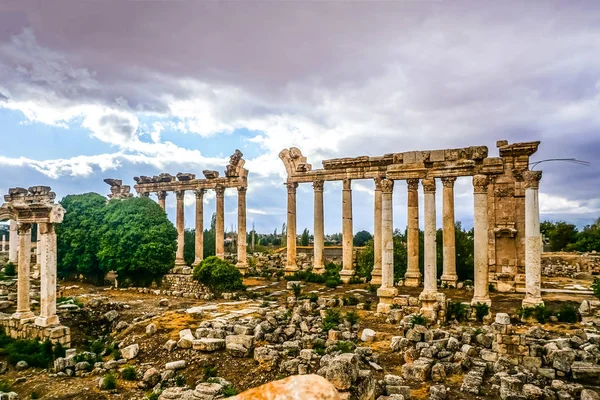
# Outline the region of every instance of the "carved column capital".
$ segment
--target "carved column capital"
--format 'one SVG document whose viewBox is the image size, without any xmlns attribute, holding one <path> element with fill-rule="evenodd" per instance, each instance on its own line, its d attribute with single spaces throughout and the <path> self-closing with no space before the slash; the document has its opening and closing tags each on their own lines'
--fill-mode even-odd
<svg viewBox="0 0 600 400">
<path fill-rule="evenodd" d="M 453 188 L 456 180 L 458 178 L 454 177 L 442 177 L 441 179 L 443 186 L 444 187 L 449 188 Z"/>
<path fill-rule="evenodd" d="M 30 223 L 18 223 L 17 228 L 19 236 L 20 235 L 25 235 L 31 232 L 32 224 Z"/>
<path fill-rule="evenodd" d="M 221 185 L 219 185 L 214 188 L 217 197 L 223 197 L 225 192 L 225 187 Z"/>
<path fill-rule="evenodd" d="M 418 191 L 419 179 L 407 179 L 406 181 L 408 186 L 408 190 L 411 191 Z"/>
<path fill-rule="evenodd" d="M 393 192 L 394 182 L 393 180 L 387 179 L 383 179 L 380 184 L 382 193 L 391 193 Z"/>
<path fill-rule="evenodd" d="M 525 186 L 525 188 L 535 188 L 535 189 L 539 188 L 539 183 L 542 177 L 542 171 L 531 171 L 527 170 L 529 171 L 524 171 L 522 174 L 524 180 Z"/>
<path fill-rule="evenodd" d="M 313 184 L 313 187 L 314 191 L 318 191 L 322 192 L 324 187 L 324 181 L 322 180 L 314 180 L 312 186 Z"/>
<path fill-rule="evenodd" d="M 386 179 L 382 177 L 375 177 L 374 179 L 375 187 L 375 191 L 381 191 L 381 183 L 383 179 Z"/>
<path fill-rule="evenodd" d="M 158 191 L 157 194 L 159 200 L 165 200 L 168 194 L 168 192 L 164 191 Z"/>
<path fill-rule="evenodd" d="M 487 189 L 489 184 L 489 179 L 487 175 L 478 174 L 473 176 L 473 179 L 474 193 L 487 193 Z"/>
<path fill-rule="evenodd" d="M 194 192 L 197 199 L 202 199 L 207 190 L 203 189 L 196 189 Z"/>
<path fill-rule="evenodd" d="M 239 186 L 238 188 L 237 186 L 238 193 L 241 194 L 245 195 L 247 191 L 247 186 Z"/>
<path fill-rule="evenodd" d="M 46 234 L 50 234 L 54 232 L 54 224 L 50 223 L 38 223 L 38 225 L 39 233 L 43 235 Z"/>
<path fill-rule="evenodd" d="M 435 178 L 427 178 L 422 180 L 422 185 L 425 193 L 435 193 L 436 191 L 436 183 Z"/>
<path fill-rule="evenodd" d="M 286 185 L 288 194 L 295 194 L 298 186 L 298 183 L 296 182 L 286 182 L 285 185 Z"/>
<path fill-rule="evenodd" d="M 185 195 L 185 190 L 177 190 L 179 191 L 175 191 L 175 193 L 177 200 L 183 200 Z"/>
</svg>

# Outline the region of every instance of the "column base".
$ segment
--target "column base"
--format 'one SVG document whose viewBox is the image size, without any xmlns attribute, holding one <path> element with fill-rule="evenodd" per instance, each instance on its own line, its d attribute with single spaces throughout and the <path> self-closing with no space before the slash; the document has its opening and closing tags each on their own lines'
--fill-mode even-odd
<svg viewBox="0 0 600 400">
<path fill-rule="evenodd" d="M 201 263 L 204 260 L 201 258 L 196 258 L 193 263 L 192 265 L 195 266 Z"/>
<path fill-rule="evenodd" d="M 187 265 L 184 259 L 177 259 L 176 257 L 175 264 L 174 262 L 175 267 L 182 267 L 187 266 Z"/>
<path fill-rule="evenodd" d="M 492 303 L 490 298 L 488 297 L 473 297 L 471 301 L 471 305 L 474 306 L 479 303 L 486 304 L 487 304 L 490 308 Z"/>
<path fill-rule="evenodd" d="M 344 270 L 343 268 L 340 272 L 340 277 L 343 283 L 348 283 L 352 276 L 354 276 L 355 271 L 351 270 Z"/>
<path fill-rule="evenodd" d="M 375 285 L 381 285 L 382 281 L 382 279 L 381 275 L 372 275 L 372 277 L 370 283 L 370 284 Z"/>
<path fill-rule="evenodd" d="M 528 297 L 526 296 L 522 301 L 522 308 L 534 308 L 540 305 L 544 305 L 544 301 L 541 297 L 537 298 L 538 297 Z"/>
<path fill-rule="evenodd" d="M 441 309 L 445 307 L 446 296 L 442 293 L 435 291 L 424 291 L 419 295 L 419 299 L 421 303 L 420 313 L 428 320 L 431 322 L 436 322 L 439 317 L 446 317 L 439 314 Z"/>
<path fill-rule="evenodd" d="M 12 318 L 21 320 L 21 322 L 26 322 L 23 320 L 31 320 L 35 318 L 35 316 L 32 311 L 28 311 L 24 312 L 16 312 L 10 317 Z"/>
<path fill-rule="evenodd" d="M 404 276 L 404 286 L 411 287 L 417 287 L 421 285 L 422 281 L 422 276 L 420 272 L 406 272 Z"/>
<path fill-rule="evenodd" d="M 239 263 L 239 261 L 236 265 L 236 266 L 240 271 L 244 276 L 247 271 L 248 267 L 248 264 L 246 263 Z"/>
<path fill-rule="evenodd" d="M 317 265 L 313 264 L 313 268 L 312 272 L 316 274 L 323 274 L 325 271 L 325 269 L 323 265 Z"/>
<path fill-rule="evenodd" d="M 52 316 L 48 317 L 39 317 L 35 318 L 35 324 L 39 326 L 46 327 L 48 326 L 59 325 L 59 318 L 56 314 Z"/>
<path fill-rule="evenodd" d="M 448 287 L 452 288 L 455 288 L 458 281 L 458 276 L 455 274 L 448 274 L 446 275 L 442 275 L 441 277 L 442 287 L 445 283 Z"/>
<path fill-rule="evenodd" d="M 292 275 L 300 269 L 296 266 L 298 265 L 287 265 L 284 269 L 285 276 L 289 276 Z"/>
<path fill-rule="evenodd" d="M 394 297 L 398 295 L 398 289 L 394 287 L 381 287 L 377 290 L 377 294 L 379 301 L 377 305 L 377 313 L 385 314 L 389 313 L 392 305 Z"/>
</svg>

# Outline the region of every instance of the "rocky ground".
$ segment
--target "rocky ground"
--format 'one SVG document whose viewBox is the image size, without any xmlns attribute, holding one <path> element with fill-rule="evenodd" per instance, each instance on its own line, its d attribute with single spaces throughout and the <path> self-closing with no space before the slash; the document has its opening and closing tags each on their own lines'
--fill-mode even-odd
<svg viewBox="0 0 600 400">
<path fill-rule="evenodd" d="M 600 377 L 600 336 L 591 325 L 554 323 L 525 325 L 519 322 L 515 315 L 523 295 L 493 293 L 492 314 L 500 314 L 485 324 L 474 321 L 432 328 L 413 323 L 410 317 L 401 315 L 391 319 L 375 315 L 377 298 L 372 288 L 365 284 L 347 285 L 332 290 L 317 284 L 304 284 L 299 298 L 294 298 L 289 282 L 247 278 L 248 293 L 216 300 L 200 300 L 182 297 L 170 297 L 134 290 L 99 288 L 87 285 L 63 283 L 62 296 L 74 299 L 72 306 L 61 305 L 61 322 L 70 327 L 77 355 L 56 360 L 54 371 L 29 368 L 19 371 L 11 366 L 1 377 L 21 399 L 37 398 L 52 399 L 143 399 L 166 388 L 160 398 L 214 398 L 239 392 L 289 375 L 317 373 L 325 377 L 347 398 L 438 398 L 567 399 L 571 398 L 594 399 Z M 594 300 L 591 295 L 551 293 L 545 297 L 550 307 L 570 302 L 578 306 L 584 300 Z M 93 350 L 93 341 L 117 345 L 119 352 L 109 347 L 99 359 L 82 352 Z M 444 290 L 453 301 L 469 301 L 473 294 L 467 289 Z M 117 389 L 101 390 L 98 381 L 112 371 L 117 378 Z M 327 333 L 322 326 L 331 316 L 331 309 L 339 311 L 340 318 Z M 510 350 L 527 352 L 527 361 L 517 367 Z M 124 379 L 124 368 L 130 364 L 136 369 L 132 380 Z M 400 294 L 418 296 L 420 288 L 400 288 Z M 519 339 L 524 343 L 502 343 Z"/>
</svg>

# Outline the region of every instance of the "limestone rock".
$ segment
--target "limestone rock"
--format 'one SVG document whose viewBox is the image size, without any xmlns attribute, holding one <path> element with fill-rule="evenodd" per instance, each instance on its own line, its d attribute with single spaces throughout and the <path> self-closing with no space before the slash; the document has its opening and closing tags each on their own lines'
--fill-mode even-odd
<svg viewBox="0 0 600 400">
<path fill-rule="evenodd" d="M 273 370 L 279 358 L 279 353 L 274 349 L 265 346 L 263 347 L 259 347 L 255 349 L 254 354 L 254 358 L 259 364 L 264 365 L 264 368 L 269 371 Z"/>
<path fill-rule="evenodd" d="M 581 400 L 600 400 L 600 394 L 592 390 L 588 389 L 583 389 L 581 392 Z"/>
<path fill-rule="evenodd" d="M 204 338 L 200 339 L 196 339 L 192 341 L 192 345 L 193 349 L 206 352 L 212 352 L 226 348 L 225 347 L 226 342 L 224 339 L 210 338 Z"/>
<path fill-rule="evenodd" d="M 448 396 L 446 389 L 444 385 L 432 385 L 429 390 L 429 400 L 445 400 L 449 397 Z"/>
<path fill-rule="evenodd" d="M 543 395 L 543 393 L 542 389 L 534 385 L 530 384 L 525 384 L 523 387 L 523 394 L 526 398 L 530 400 L 534 400 L 541 399 Z"/>
<path fill-rule="evenodd" d="M 148 335 L 152 335 L 156 333 L 157 329 L 156 325 L 154 323 L 150 323 L 150 324 L 146 326 L 146 334 Z"/>
<path fill-rule="evenodd" d="M 361 337 L 361 341 L 366 342 L 373 342 L 375 339 L 376 333 L 374 330 L 370 329 L 364 329 L 362 332 Z"/>
<path fill-rule="evenodd" d="M 177 345 L 177 342 L 174 340 L 168 340 L 163 346 L 163 348 L 170 352 L 170 351 L 174 350 Z"/>
<path fill-rule="evenodd" d="M 126 347 L 122 349 L 121 350 L 121 354 L 124 359 L 129 360 L 133 359 L 134 358 L 138 355 L 139 351 L 139 345 L 137 344 L 133 344 L 131 345 Z"/>
<path fill-rule="evenodd" d="M 281 380 L 270 382 L 264 385 L 246 391 L 232 398 L 236 400 L 289 400 L 297 398 L 298 394 L 302 393 L 302 398 L 318 400 L 342 400 L 341 396 L 333 385 L 321 376 L 309 374 L 310 375 L 302 375 L 292 376 Z"/>
<path fill-rule="evenodd" d="M 253 350 L 254 344 L 254 336 L 248 335 L 231 335 L 226 337 L 225 344 L 226 350 L 232 353 L 233 356 L 240 357 L 246 357 L 250 356 Z"/>
<path fill-rule="evenodd" d="M 431 370 L 432 360 L 424 358 L 420 358 L 412 363 L 403 365 L 402 368 L 402 375 L 405 380 L 412 382 L 425 382 L 429 377 Z"/>
<path fill-rule="evenodd" d="M 510 325 L 510 317 L 508 314 L 504 313 L 497 313 L 495 317 L 495 323 L 502 325 Z"/>
<path fill-rule="evenodd" d="M 109 322 L 111 322 L 118 318 L 119 316 L 119 315 L 118 311 L 114 310 L 111 310 L 103 314 L 103 318 Z"/>
<path fill-rule="evenodd" d="M 358 358 L 354 353 L 344 353 L 333 358 L 325 368 L 324 374 L 325 378 L 335 386 L 339 390 L 348 390 L 357 379 L 359 371 Z"/>
<path fill-rule="evenodd" d="M 180 360 L 171 362 L 165 364 L 165 369 L 170 370 L 177 370 L 185 368 L 187 364 L 186 361 L 187 360 Z"/>
<path fill-rule="evenodd" d="M 206 400 L 211 400 L 222 397 L 221 395 L 223 391 L 223 386 L 218 383 L 211 383 L 205 382 L 197 385 L 193 393 L 195 398 Z"/>
<path fill-rule="evenodd" d="M 154 368 L 150 368 L 144 373 L 143 377 L 143 381 L 147 383 L 152 387 L 159 383 L 161 379 L 161 375 L 158 370 Z"/>
<path fill-rule="evenodd" d="M 23 360 L 16 362 L 16 366 L 15 366 L 17 371 L 21 371 L 27 369 L 29 366 L 27 362 Z"/>
<path fill-rule="evenodd" d="M 571 368 L 573 379 L 579 382 L 591 384 L 598 384 L 600 381 L 600 365 L 594 364 L 587 362 L 575 361 L 571 366 Z"/>
<path fill-rule="evenodd" d="M 195 391 L 180 387 L 171 387 L 164 390 L 159 397 L 158 400 L 197 400 L 194 396 L 194 392 Z"/>
</svg>

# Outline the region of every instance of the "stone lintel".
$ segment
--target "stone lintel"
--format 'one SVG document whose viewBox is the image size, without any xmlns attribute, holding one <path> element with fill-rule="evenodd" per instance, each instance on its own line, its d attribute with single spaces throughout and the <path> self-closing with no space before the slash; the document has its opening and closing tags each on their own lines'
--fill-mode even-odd
<svg viewBox="0 0 600 400">
<path fill-rule="evenodd" d="M 218 186 L 222 186 L 226 188 L 236 188 L 240 186 L 247 186 L 247 177 L 221 177 L 214 179 L 197 179 L 185 181 L 179 181 L 135 184 L 134 188 L 138 194 L 147 193 L 156 193 L 160 191 L 177 191 L 188 190 L 193 191 L 201 189 L 214 189 Z"/>
<path fill-rule="evenodd" d="M 540 141 L 533 141 L 531 142 L 522 142 L 510 144 L 503 145 L 499 146 L 499 151 L 500 157 L 506 157 L 513 156 L 511 157 L 520 156 L 530 156 L 534 154 L 538 149 Z"/>
</svg>

